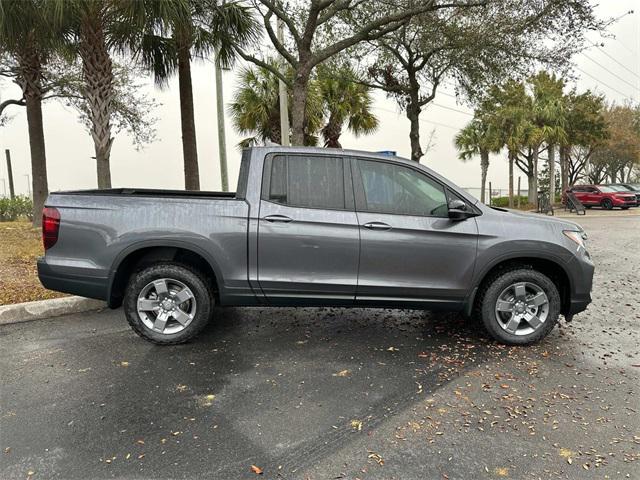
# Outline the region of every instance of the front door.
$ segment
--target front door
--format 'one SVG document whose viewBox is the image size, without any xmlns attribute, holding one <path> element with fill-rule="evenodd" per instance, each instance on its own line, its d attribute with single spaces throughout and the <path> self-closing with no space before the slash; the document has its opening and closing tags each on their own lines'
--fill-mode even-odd
<svg viewBox="0 0 640 480">
<path fill-rule="evenodd" d="M 345 161 L 341 156 L 291 154 L 287 155 L 276 154 L 265 159 L 262 195 L 260 206 L 258 232 L 258 279 L 260 287 L 270 302 L 276 304 L 338 304 L 351 305 L 354 301 L 357 278 L 359 247 L 359 231 L 354 206 L 351 178 L 346 174 Z"/>
<path fill-rule="evenodd" d="M 448 218 L 448 201 L 455 195 L 444 186 L 424 173 L 411 167 L 378 160 L 353 159 L 354 183 L 358 221 L 360 225 L 361 247 L 358 285 L 356 299 L 358 303 L 370 304 L 394 302 L 426 306 L 437 306 L 448 302 L 453 308 L 463 302 L 470 289 L 476 257 L 478 229 L 474 218 L 454 222 Z"/>
</svg>

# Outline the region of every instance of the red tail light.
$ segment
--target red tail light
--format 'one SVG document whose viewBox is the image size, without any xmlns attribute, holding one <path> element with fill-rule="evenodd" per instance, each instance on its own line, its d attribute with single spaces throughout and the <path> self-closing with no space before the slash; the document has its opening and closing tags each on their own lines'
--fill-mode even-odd
<svg viewBox="0 0 640 480">
<path fill-rule="evenodd" d="M 60 220 L 60 213 L 55 207 L 46 207 L 43 209 L 42 226 L 42 234 L 44 249 L 46 250 L 52 247 L 57 241 L 59 232 Z"/>
</svg>

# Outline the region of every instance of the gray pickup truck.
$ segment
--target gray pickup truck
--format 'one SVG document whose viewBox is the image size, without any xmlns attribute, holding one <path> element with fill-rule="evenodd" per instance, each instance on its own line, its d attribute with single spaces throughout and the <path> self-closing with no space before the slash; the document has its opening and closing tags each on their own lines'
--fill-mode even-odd
<svg viewBox="0 0 640 480">
<path fill-rule="evenodd" d="M 585 247 L 586 234 L 576 224 L 547 217 L 526 215 L 488 207 L 425 166 L 405 159 L 358 151 L 306 148 L 261 147 L 244 150 L 236 193 L 127 189 L 56 192 L 50 195 L 43 212 L 44 257 L 38 260 L 39 279 L 46 288 L 104 300 L 113 308 L 123 305 L 128 322 L 139 335 L 160 345 L 189 341 L 206 326 L 213 314 L 213 306 L 293 306 L 398 307 L 449 310 L 480 318 L 491 337 L 508 344 L 529 344 L 551 332 L 561 313 L 568 319 L 589 305 L 594 266 Z"/>
</svg>

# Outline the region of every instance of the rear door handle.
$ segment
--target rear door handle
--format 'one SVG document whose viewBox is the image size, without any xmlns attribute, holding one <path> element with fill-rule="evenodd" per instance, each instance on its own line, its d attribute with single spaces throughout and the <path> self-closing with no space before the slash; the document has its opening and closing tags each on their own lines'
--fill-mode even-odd
<svg viewBox="0 0 640 480">
<path fill-rule="evenodd" d="M 370 222 L 363 225 L 366 228 L 372 230 L 378 230 L 382 231 L 391 230 L 392 228 L 391 226 L 385 223 L 379 222 Z"/>
<path fill-rule="evenodd" d="M 288 223 L 292 221 L 293 219 L 289 217 L 282 215 L 268 215 L 262 219 L 273 223 L 277 222 L 282 223 Z"/>
</svg>

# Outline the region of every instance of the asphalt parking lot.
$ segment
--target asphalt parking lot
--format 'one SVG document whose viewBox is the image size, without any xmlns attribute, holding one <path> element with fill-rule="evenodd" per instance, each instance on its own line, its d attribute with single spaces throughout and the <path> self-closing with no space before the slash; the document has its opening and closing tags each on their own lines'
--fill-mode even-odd
<svg viewBox="0 0 640 480">
<path fill-rule="evenodd" d="M 203 335 L 189 345 L 157 348 L 134 335 L 118 309 L 0 327 L 0 365 L 2 380 L 0 420 L 1 479 L 197 478 L 220 479 L 265 478 L 334 479 L 640 478 L 640 216 L 574 217 L 590 234 L 590 250 L 597 266 L 592 305 L 570 324 L 562 323 L 543 343 L 527 348 L 503 347 L 488 340 L 476 323 L 464 321 L 457 315 L 395 310 L 291 309 L 224 308 Z"/>
</svg>

